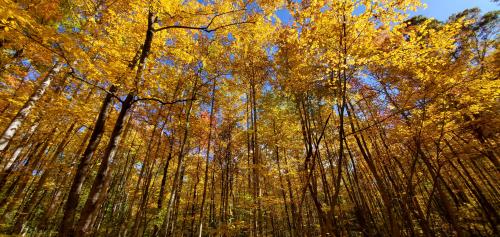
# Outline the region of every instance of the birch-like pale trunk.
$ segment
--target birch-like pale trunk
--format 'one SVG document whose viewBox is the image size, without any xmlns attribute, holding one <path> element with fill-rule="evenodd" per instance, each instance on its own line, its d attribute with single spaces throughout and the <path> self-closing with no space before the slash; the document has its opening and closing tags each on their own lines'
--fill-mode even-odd
<svg viewBox="0 0 500 237">
<path fill-rule="evenodd" d="M 0 151 L 4 151 L 7 147 L 9 143 L 30 113 L 33 108 L 40 99 L 45 93 L 47 89 L 50 85 L 55 75 L 57 75 L 62 68 L 63 64 L 58 61 L 51 69 L 47 74 L 38 87 L 29 98 L 11 121 L 7 127 L 2 133 L 0 140 Z"/>
</svg>

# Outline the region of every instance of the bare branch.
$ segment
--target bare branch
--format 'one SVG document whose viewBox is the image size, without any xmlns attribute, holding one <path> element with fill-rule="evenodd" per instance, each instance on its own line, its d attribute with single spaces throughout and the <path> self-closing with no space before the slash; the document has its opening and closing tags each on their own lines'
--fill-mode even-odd
<svg viewBox="0 0 500 237">
<path fill-rule="evenodd" d="M 245 22 L 237 22 L 219 26 L 211 29 L 210 28 L 214 22 L 216 18 L 225 15 L 233 13 L 248 10 L 246 9 L 237 9 L 239 10 L 234 10 L 217 14 L 215 14 L 205 26 L 195 26 L 177 25 L 173 25 L 161 27 L 153 30 L 155 32 L 156 32 L 169 29 L 186 29 L 199 30 L 204 31 L 208 33 L 216 31 L 216 30 L 231 26 L 242 24 L 254 23 L 256 22 L 243 21 Z"/>
<path fill-rule="evenodd" d="M 167 105 L 179 103 L 191 101 L 195 101 L 197 99 L 180 99 L 172 101 L 164 101 L 158 98 L 152 97 L 146 97 L 144 98 L 139 98 L 134 101 L 134 102 L 143 101 L 155 101 L 163 105 Z"/>
<path fill-rule="evenodd" d="M 70 65 L 71 71 L 69 74 L 73 78 L 86 84 L 101 90 L 108 94 L 109 94 L 113 95 L 111 96 L 117 99 L 121 102 L 123 102 L 116 94 L 103 87 L 96 84 L 92 83 L 77 75 L 74 69 Z"/>
<path fill-rule="evenodd" d="M 255 24 L 255 22 L 234 22 L 236 23 L 232 23 L 216 27 L 217 28 L 209 29 L 209 26 L 197 27 L 193 26 L 175 25 L 167 26 L 155 29 L 152 31 L 156 32 L 168 29 L 188 29 L 199 30 L 204 31 L 208 33 L 213 32 L 220 29 L 236 25 L 245 24 Z"/>
</svg>

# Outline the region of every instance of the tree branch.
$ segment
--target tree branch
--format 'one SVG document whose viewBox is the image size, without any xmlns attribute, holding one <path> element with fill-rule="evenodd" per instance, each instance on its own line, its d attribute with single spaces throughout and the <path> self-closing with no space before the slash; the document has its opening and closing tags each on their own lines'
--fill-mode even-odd
<svg viewBox="0 0 500 237">
<path fill-rule="evenodd" d="M 105 92 L 106 93 L 110 94 L 111 96 L 115 98 L 121 102 L 123 102 L 116 94 L 103 87 L 90 82 L 84 79 L 77 75 L 74 69 L 70 66 L 71 72 L 69 73 L 71 76 L 71 77 L 84 83 L 99 89 Z"/>
<path fill-rule="evenodd" d="M 180 99 L 172 101 L 164 101 L 158 98 L 152 97 L 147 97 L 145 98 L 137 98 L 134 102 L 134 103 L 140 101 L 155 101 L 163 105 L 167 105 L 179 103 L 190 101 L 194 101 L 197 99 Z"/>
<path fill-rule="evenodd" d="M 169 29 L 186 29 L 199 30 L 204 31 L 208 33 L 227 27 L 242 24 L 247 24 L 251 23 L 254 24 L 255 22 L 246 21 L 242 22 L 237 22 L 219 26 L 211 29 L 210 28 L 216 18 L 224 15 L 241 11 L 245 11 L 247 9 L 237 9 L 239 10 L 234 10 L 217 14 L 214 15 L 210 20 L 206 26 L 193 26 L 177 25 L 173 25 L 161 27 L 153 30 L 155 32 L 156 32 Z"/>
</svg>

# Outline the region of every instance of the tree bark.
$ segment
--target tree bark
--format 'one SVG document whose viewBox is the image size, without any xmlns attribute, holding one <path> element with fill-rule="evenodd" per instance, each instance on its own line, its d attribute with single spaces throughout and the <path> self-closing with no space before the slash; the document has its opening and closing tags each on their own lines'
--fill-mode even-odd
<svg viewBox="0 0 500 237">
<path fill-rule="evenodd" d="M 75 236 L 88 236 L 91 232 L 92 225 L 93 225 L 97 216 L 99 208 L 106 198 L 111 175 L 110 168 L 110 164 L 116 154 L 119 143 L 121 139 L 121 135 L 123 131 L 125 118 L 133 104 L 135 95 L 133 93 L 129 93 L 123 102 L 122 107 L 118 116 L 113 130 L 110 137 L 110 140 L 105 150 L 95 179 L 86 202 L 83 209 L 75 231 Z"/>
<path fill-rule="evenodd" d="M 32 109 L 45 93 L 47 89 L 50 85 L 55 75 L 61 70 L 63 65 L 61 62 L 57 62 L 50 70 L 41 83 L 36 89 L 25 103 L 22 108 L 18 111 L 16 115 L 11 121 L 7 127 L 2 133 L 0 140 L 0 152 L 5 150 L 12 139 L 27 117 L 30 113 Z"/>
<path fill-rule="evenodd" d="M 72 234 L 73 224 L 82 189 L 83 184 L 87 176 L 87 173 L 90 165 L 90 161 L 99 144 L 104 131 L 105 121 L 111 104 L 112 94 L 116 91 L 116 87 L 112 86 L 110 89 L 110 93 L 107 94 L 102 105 L 88 144 L 80 159 L 80 162 L 76 171 L 68 196 L 64 209 L 63 218 L 60 225 L 59 232 L 59 237 L 71 236 Z"/>
</svg>

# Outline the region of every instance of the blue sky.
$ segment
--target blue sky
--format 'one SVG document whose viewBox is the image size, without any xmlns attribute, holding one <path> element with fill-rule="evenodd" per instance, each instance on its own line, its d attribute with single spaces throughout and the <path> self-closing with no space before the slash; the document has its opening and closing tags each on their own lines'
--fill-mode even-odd
<svg viewBox="0 0 500 237">
<path fill-rule="evenodd" d="M 449 16 L 453 14 L 461 11 L 468 8 L 479 7 L 483 13 L 494 10 L 500 10 L 500 5 L 494 3 L 489 0 L 422 0 L 423 3 L 427 4 L 427 8 L 417 10 L 416 12 L 410 13 L 411 16 L 418 15 L 423 15 L 428 17 L 432 17 L 437 19 L 443 21 L 447 20 Z M 277 15 L 283 23 L 289 23 L 292 19 L 291 15 L 289 14 L 288 10 L 278 10 L 276 13 Z"/>
<path fill-rule="evenodd" d="M 494 3 L 489 0 L 422 0 L 423 3 L 427 4 L 427 9 L 420 9 L 410 15 L 423 15 L 429 17 L 433 17 L 437 19 L 442 21 L 446 20 L 449 16 L 453 14 L 461 11 L 468 8 L 479 7 L 483 13 L 494 10 L 500 10 L 500 6 Z"/>
</svg>

